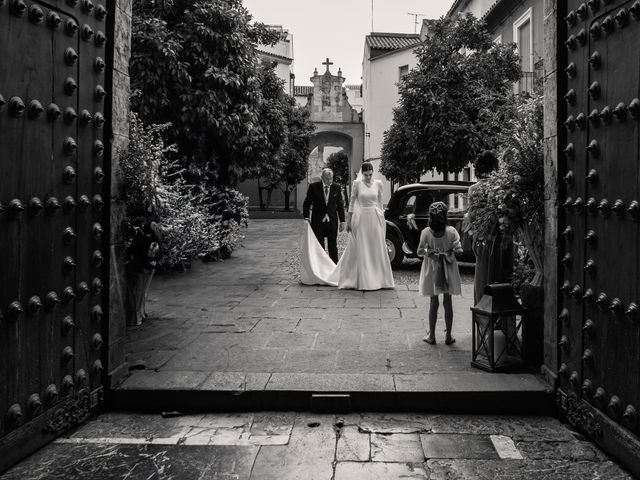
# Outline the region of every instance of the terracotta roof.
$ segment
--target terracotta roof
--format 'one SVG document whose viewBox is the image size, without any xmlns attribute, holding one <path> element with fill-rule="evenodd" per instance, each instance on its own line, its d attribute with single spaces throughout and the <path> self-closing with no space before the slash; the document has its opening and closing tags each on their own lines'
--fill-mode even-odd
<svg viewBox="0 0 640 480">
<path fill-rule="evenodd" d="M 371 34 L 366 36 L 367 45 L 372 49 L 383 50 L 395 50 L 404 48 L 419 44 L 420 42 L 419 34 L 386 33 L 378 32 L 372 32 Z"/>
<path fill-rule="evenodd" d="M 267 51 L 256 48 L 256 52 L 261 56 L 265 57 L 269 57 L 280 60 L 290 63 L 294 60 L 293 59 L 288 57 L 277 54 Z"/>
<path fill-rule="evenodd" d="M 496 0 L 487 10 L 482 16 L 481 19 L 482 20 L 486 21 L 497 9 L 500 6 L 505 2 L 501 0 Z"/>
<path fill-rule="evenodd" d="M 471 1 L 469 0 L 454 0 L 453 4 L 452 5 L 446 15 L 446 17 L 449 17 L 453 15 L 456 11 L 461 11 L 458 9 L 461 9 L 465 7 Z"/>
<path fill-rule="evenodd" d="M 310 94 L 313 94 L 313 86 L 301 86 L 295 85 L 294 88 L 294 96 L 306 96 Z"/>
</svg>

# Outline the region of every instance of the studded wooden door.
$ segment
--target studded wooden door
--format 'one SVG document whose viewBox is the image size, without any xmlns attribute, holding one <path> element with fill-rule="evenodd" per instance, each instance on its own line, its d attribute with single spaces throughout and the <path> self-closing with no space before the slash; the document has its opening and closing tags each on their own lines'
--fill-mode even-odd
<svg viewBox="0 0 640 480">
<path fill-rule="evenodd" d="M 106 157 L 104 143 L 106 90 L 105 85 L 107 49 L 107 8 L 90 0 L 75 0 L 42 2 L 29 0 L 0 0 L 0 417 L 0 471 L 85 418 L 102 400 L 105 325 L 106 265 L 108 204 L 103 161 Z"/>
<path fill-rule="evenodd" d="M 559 136 L 564 155 L 560 162 L 560 171 L 565 181 L 560 195 L 564 205 L 560 226 L 562 251 L 558 270 L 562 276 L 559 297 L 559 403 L 570 420 L 638 473 L 640 460 L 638 410 L 640 406 L 640 287 L 640 134 L 640 1 L 592 0 L 588 1 L 568 0 L 565 25 L 561 25 L 560 60 L 559 71 L 565 70 L 567 76 L 559 82 L 565 96 L 559 110 L 563 131 Z"/>
</svg>

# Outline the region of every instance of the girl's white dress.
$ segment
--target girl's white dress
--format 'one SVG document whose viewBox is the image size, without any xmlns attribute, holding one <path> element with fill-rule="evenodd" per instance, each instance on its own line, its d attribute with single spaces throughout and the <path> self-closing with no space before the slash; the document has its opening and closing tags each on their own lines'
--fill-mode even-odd
<svg viewBox="0 0 640 480">
<path fill-rule="evenodd" d="M 430 227 L 425 228 L 421 233 L 420 241 L 417 251 L 418 255 L 424 256 L 419 281 L 419 291 L 424 296 L 434 296 L 442 293 L 457 295 L 461 294 L 461 282 L 458 265 L 454 252 L 463 252 L 459 234 L 453 226 L 447 226 L 442 237 L 436 237 Z M 444 275 L 444 282 L 437 278 L 439 269 Z M 443 255 L 428 255 L 432 252 L 440 253 Z"/>
<path fill-rule="evenodd" d="M 333 263 L 317 240 L 310 226 L 307 225 L 304 233 L 301 257 L 301 282 L 305 284 L 323 284 L 336 286 L 343 289 L 376 290 L 384 288 L 394 288 L 394 280 L 385 240 L 386 227 L 382 205 L 382 182 L 375 179 L 369 187 L 363 181 L 354 181 L 348 211 L 353 213 L 351 223 L 352 230 L 349 234 L 346 248 L 337 265 Z"/>
</svg>

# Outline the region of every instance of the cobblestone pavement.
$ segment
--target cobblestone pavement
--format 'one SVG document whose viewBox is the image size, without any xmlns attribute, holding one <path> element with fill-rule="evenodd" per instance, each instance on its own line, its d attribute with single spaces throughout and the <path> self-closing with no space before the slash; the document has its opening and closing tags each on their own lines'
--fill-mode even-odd
<svg viewBox="0 0 640 480">
<path fill-rule="evenodd" d="M 151 316 L 143 325 L 128 329 L 128 360 L 135 370 L 123 384 L 123 388 L 176 388 L 222 390 L 338 390 L 347 383 L 354 390 L 385 391 L 422 391 L 444 383 L 436 377 L 444 373 L 450 376 L 446 381 L 451 389 L 476 383 L 483 389 L 543 388 L 538 380 L 527 374 L 487 374 L 471 367 L 471 341 L 472 269 L 463 270 L 463 295 L 454 297 L 454 335 L 458 341 L 449 347 L 444 344 L 444 326 L 442 306 L 437 331 L 438 345 L 430 346 L 422 341 L 426 328 L 427 299 L 417 294 L 419 262 L 408 262 L 395 273 L 396 289 L 367 292 L 301 285 L 297 277 L 300 239 L 303 225 L 302 220 L 252 220 L 243 246 L 227 261 L 204 264 L 195 262 L 189 273 L 154 277 L 147 309 Z"/>
<path fill-rule="evenodd" d="M 550 480 L 629 479 L 633 478 L 595 446 L 554 418 L 544 417 L 467 416 L 412 414 L 351 414 L 343 416 L 285 412 L 260 412 L 241 414 L 201 414 L 163 418 L 159 415 L 116 413 L 105 414 L 42 449 L 0 477 L 4 480 L 93 480 L 112 479 L 147 480 L 164 479 L 187 480 L 231 479 L 280 480 L 383 480 L 406 479 L 459 480 Z"/>
</svg>

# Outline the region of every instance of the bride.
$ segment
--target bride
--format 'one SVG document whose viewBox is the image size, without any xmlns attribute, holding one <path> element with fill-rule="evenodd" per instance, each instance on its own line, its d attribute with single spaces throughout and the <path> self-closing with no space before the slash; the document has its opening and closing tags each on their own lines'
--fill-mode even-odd
<svg viewBox="0 0 640 480">
<path fill-rule="evenodd" d="M 373 165 L 366 161 L 362 166 L 359 174 L 353 184 L 347 217 L 346 229 L 349 234 L 346 248 L 336 266 L 317 240 L 309 224 L 306 224 L 303 240 L 300 275 L 302 284 L 319 284 L 336 286 L 342 289 L 375 290 L 385 288 L 394 288 L 394 281 L 385 240 L 385 221 L 382 206 L 382 181 L 373 179 Z"/>
</svg>

